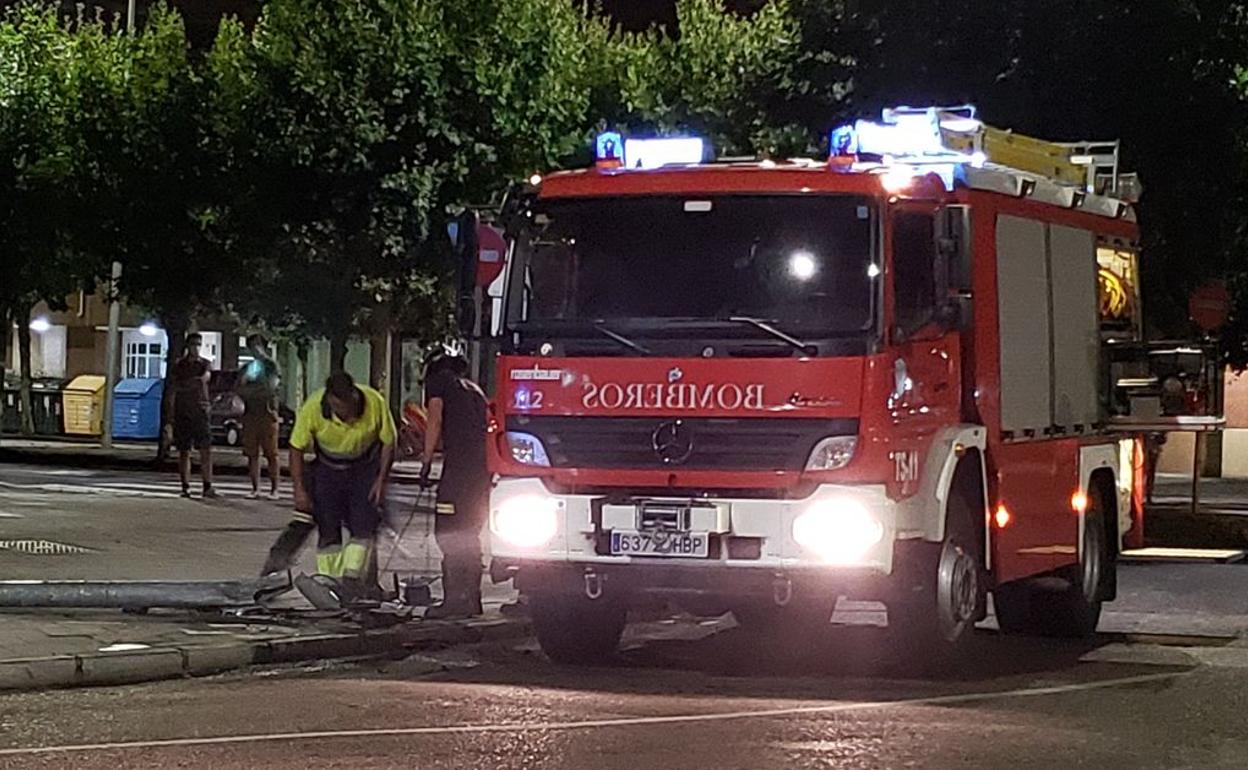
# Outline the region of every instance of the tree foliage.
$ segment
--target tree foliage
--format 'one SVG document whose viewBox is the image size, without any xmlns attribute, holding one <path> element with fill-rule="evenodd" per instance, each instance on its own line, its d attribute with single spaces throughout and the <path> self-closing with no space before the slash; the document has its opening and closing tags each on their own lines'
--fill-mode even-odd
<svg viewBox="0 0 1248 770">
<path fill-rule="evenodd" d="M 448 272 L 446 225 L 454 208 L 492 200 L 509 179 L 552 164 L 584 141 L 589 101 L 587 66 L 596 24 L 563 0 L 505 0 L 468 4 L 447 1 L 416 4 L 395 0 L 332 4 L 308 0 L 275 0 L 266 7 L 246 61 L 233 64 L 233 82 L 249 84 L 250 94 L 242 100 L 250 119 L 247 165 L 253 215 L 242 215 L 241 243 L 264 244 L 264 277 L 241 303 L 250 313 L 303 335 L 328 337 L 335 343 L 334 360 L 340 366 L 346 337 L 351 331 L 396 323 L 414 316 L 440 330 L 430 303 L 440 305 L 447 295 L 433 278 Z M 226 57 L 219 44 L 209 59 L 219 64 Z"/>
<path fill-rule="evenodd" d="M 602 107 L 613 123 L 668 132 L 687 130 L 709 138 L 723 154 L 784 154 L 805 152 L 810 141 L 797 125 L 778 122 L 775 108 L 781 96 L 792 91 L 802 57 L 800 28 L 786 0 L 772 0 L 748 16 L 726 11 L 723 0 L 680 0 L 677 5 L 678 35 L 663 29 L 617 33 L 607 43 L 604 59 L 607 100 L 617 100 Z"/>
<path fill-rule="evenodd" d="M 22 433 L 32 433 L 30 311 L 35 302 L 47 298 L 53 306 L 63 306 L 65 296 L 88 281 L 93 270 L 76 257 L 68 243 L 68 223 L 72 221 L 77 166 L 80 159 L 71 125 L 80 103 L 74 42 L 55 13 L 31 5 L 8 10 L 0 21 L 0 252 L 3 256 L 3 275 L 0 279 L 0 319 L 7 339 L 10 319 L 17 323 L 21 369 Z"/>
<path fill-rule="evenodd" d="M 122 261 L 124 296 L 176 327 L 200 312 L 230 312 L 301 339 L 331 337 L 339 359 L 347 336 L 397 330 L 431 339 L 446 333 L 450 296 L 447 221 L 460 207 L 496 203 L 507 184 L 537 171 L 586 163 L 593 131 L 609 126 L 637 132 L 696 133 L 710 137 L 719 154 L 803 154 L 818 150 L 829 127 L 889 104 L 977 103 L 988 122 L 1055 139 L 1122 138 L 1124 168 L 1141 172 L 1147 193 L 1140 206 L 1147 298 L 1153 320 L 1169 332 L 1187 332 L 1184 296 L 1208 277 L 1229 277 L 1238 308 L 1225 340 L 1233 363 L 1248 365 L 1248 273 L 1243 264 L 1248 21 L 1240 3 L 1225 0 L 934 0 L 676 0 L 675 26 L 631 32 L 617 29 L 590 4 L 553 0 L 357 0 L 269 0 L 253 28 L 227 19 L 207 49 L 190 48 L 179 13 L 157 4 L 130 35 L 111 16 L 80 12 L 66 16 L 29 4 L 7 11 L 0 24 L 0 240 L 5 270 L 0 306 L 9 315 L 102 277 L 111 261 Z"/>
</svg>

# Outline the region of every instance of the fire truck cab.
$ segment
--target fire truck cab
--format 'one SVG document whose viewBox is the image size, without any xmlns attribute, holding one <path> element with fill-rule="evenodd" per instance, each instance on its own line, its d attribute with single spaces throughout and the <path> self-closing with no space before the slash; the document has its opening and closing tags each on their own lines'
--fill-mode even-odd
<svg viewBox="0 0 1248 770">
<path fill-rule="evenodd" d="M 892 631 L 938 654 L 962 648 L 992 595 L 1002 631 L 1082 636 L 1095 630 L 1102 602 L 1114 598 L 1117 553 L 1142 534 L 1143 433 L 1180 420 L 1213 426 L 1215 418 L 1169 414 L 1151 406 L 1137 279 L 1138 229 L 1114 145 L 1058 145 L 994 130 L 966 108 L 887 109 L 879 122 L 861 121 L 832 132 L 830 160 L 707 161 L 701 140 L 598 137 L 596 166 L 535 178 L 510 194 L 503 215 L 510 237 L 488 445 L 494 481 L 489 514 L 491 575 L 526 594 L 542 648 L 557 661 L 594 661 L 614 651 L 630 608 L 660 597 L 705 614 L 732 611 L 743 626 L 825 633 L 838 596 L 884 601 Z"/>
</svg>

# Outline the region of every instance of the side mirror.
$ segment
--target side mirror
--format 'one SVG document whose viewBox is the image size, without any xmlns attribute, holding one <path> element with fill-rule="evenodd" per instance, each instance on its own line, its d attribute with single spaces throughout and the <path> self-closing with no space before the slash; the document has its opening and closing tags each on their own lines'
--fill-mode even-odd
<svg viewBox="0 0 1248 770">
<path fill-rule="evenodd" d="M 970 208 L 962 205 L 951 205 L 941 210 L 938 227 L 936 263 L 934 273 L 938 306 L 936 319 L 944 327 L 950 329 L 966 326 L 972 322 L 972 285 Z"/>
<path fill-rule="evenodd" d="M 476 211 L 467 209 L 452 220 L 452 251 L 455 263 L 457 292 L 456 305 L 458 326 L 463 335 L 471 335 L 475 329 L 477 312 L 475 295 L 477 288 L 477 267 L 479 248 L 477 233 L 479 220 Z"/>
<path fill-rule="evenodd" d="M 970 292 L 972 288 L 971 243 L 970 207 L 959 205 L 951 205 L 942 209 L 939 217 L 937 237 L 937 277 L 940 281 L 943 273 L 944 286 L 953 295 Z"/>
</svg>

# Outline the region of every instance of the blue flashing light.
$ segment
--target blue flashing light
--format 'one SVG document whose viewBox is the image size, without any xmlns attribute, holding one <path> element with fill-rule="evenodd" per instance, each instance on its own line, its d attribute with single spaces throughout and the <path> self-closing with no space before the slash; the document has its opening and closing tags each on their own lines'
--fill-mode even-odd
<svg viewBox="0 0 1248 770">
<path fill-rule="evenodd" d="M 858 134 L 855 125 L 848 124 L 833 129 L 830 135 L 829 147 L 831 157 L 843 157 L 856 156 L 859 152 Z"/>
<path fill-rule="evenodd" d="M 935 172 L 951 190 L 959 168 L 964 164 L 981 168 L 987 159 L 982 152 L 967 153 L 952 149 L 945 144 L 943 131 L 962 133 L 973 132 L 981 126 L 972 107 L 962 107 L 947 111 L 936 108 L 897 108 L 884 110 L 882 122 L 860 120 L 834 129 L 829 136 L 830 158 L 856 158 L 863 155 L 876 156 L 884 163 L 895 167 L 893 177 L 899 177 L 905 173 L 898 165 L 913 168 L 915 176 Z"/>
<path fill-rule="evenodd" d="M 600 162 L 617 163 L 622 164 L 624 159 L 624 140 L 621 134 L 617 132 L 605 132 L 597 135 L 595 143 L 595 161 Z"/>
</svg>

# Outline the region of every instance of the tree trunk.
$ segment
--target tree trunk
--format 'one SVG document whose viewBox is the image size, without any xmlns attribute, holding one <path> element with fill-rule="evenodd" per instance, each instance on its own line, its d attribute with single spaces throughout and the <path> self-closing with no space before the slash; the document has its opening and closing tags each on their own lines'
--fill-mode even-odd
<svg viewBox="0 0 1248 770">
<path fill-rule="evenodd" d="M 347 353 L 348 334 L 344 332 L 335 332 L 330 339 L 330 357 L 331 373 L 341 372 L 345 370 L 345 360 Z"/>
<path fill-rule="evenodd" d="M 308 398 L 310 394 L 309 383 L 309 343 L 305 340 L 300 340 L 296 345 L 296 352 L 300 367 L 300 373 L 301 387 L 298 402 L 300 404 Z"/>
<path fill-rule="evenodd" d="M 31 333 L 29 328 L 31 307 L 25 305 L 17 315 L 19 351 L 20 383 L 20 401 L 21 433 L 25 436 L 30 436 L 34 434 L 32 391 Z"/>
<path fill-rule="evenodd" d="M 162 463 L 170 457 L 171 445 L 171 429 L 173 420 L 172 407 L 173 382 L 172 377 L 175 362 L 181 357 L 185 341 L 187 322 L 180 318 L 162 318 L 161 321 L 167 333 L 166 368 L 162 393 L 161 410 L 161 430 L 159 435 L 156 459 L 156 463 Z"/>
<path fill-rule="evenodd" d="M 384 395 L 388 393 L 389 379 L 389 334 L 385 332 L 372 334 L 370 341 L 370 360 L 369 385 Z"/>
<path fill-rule="evenodd" d="M 2 338 L 0 342 L 0 424 L 3 424 L 4 411 L 7 400 L 3 395 L 4 386 L 6 381 L 6 369 L 10 354 L 11 317 L 7 307 L 0 315 L 0 334 Z"/>
</svg>

